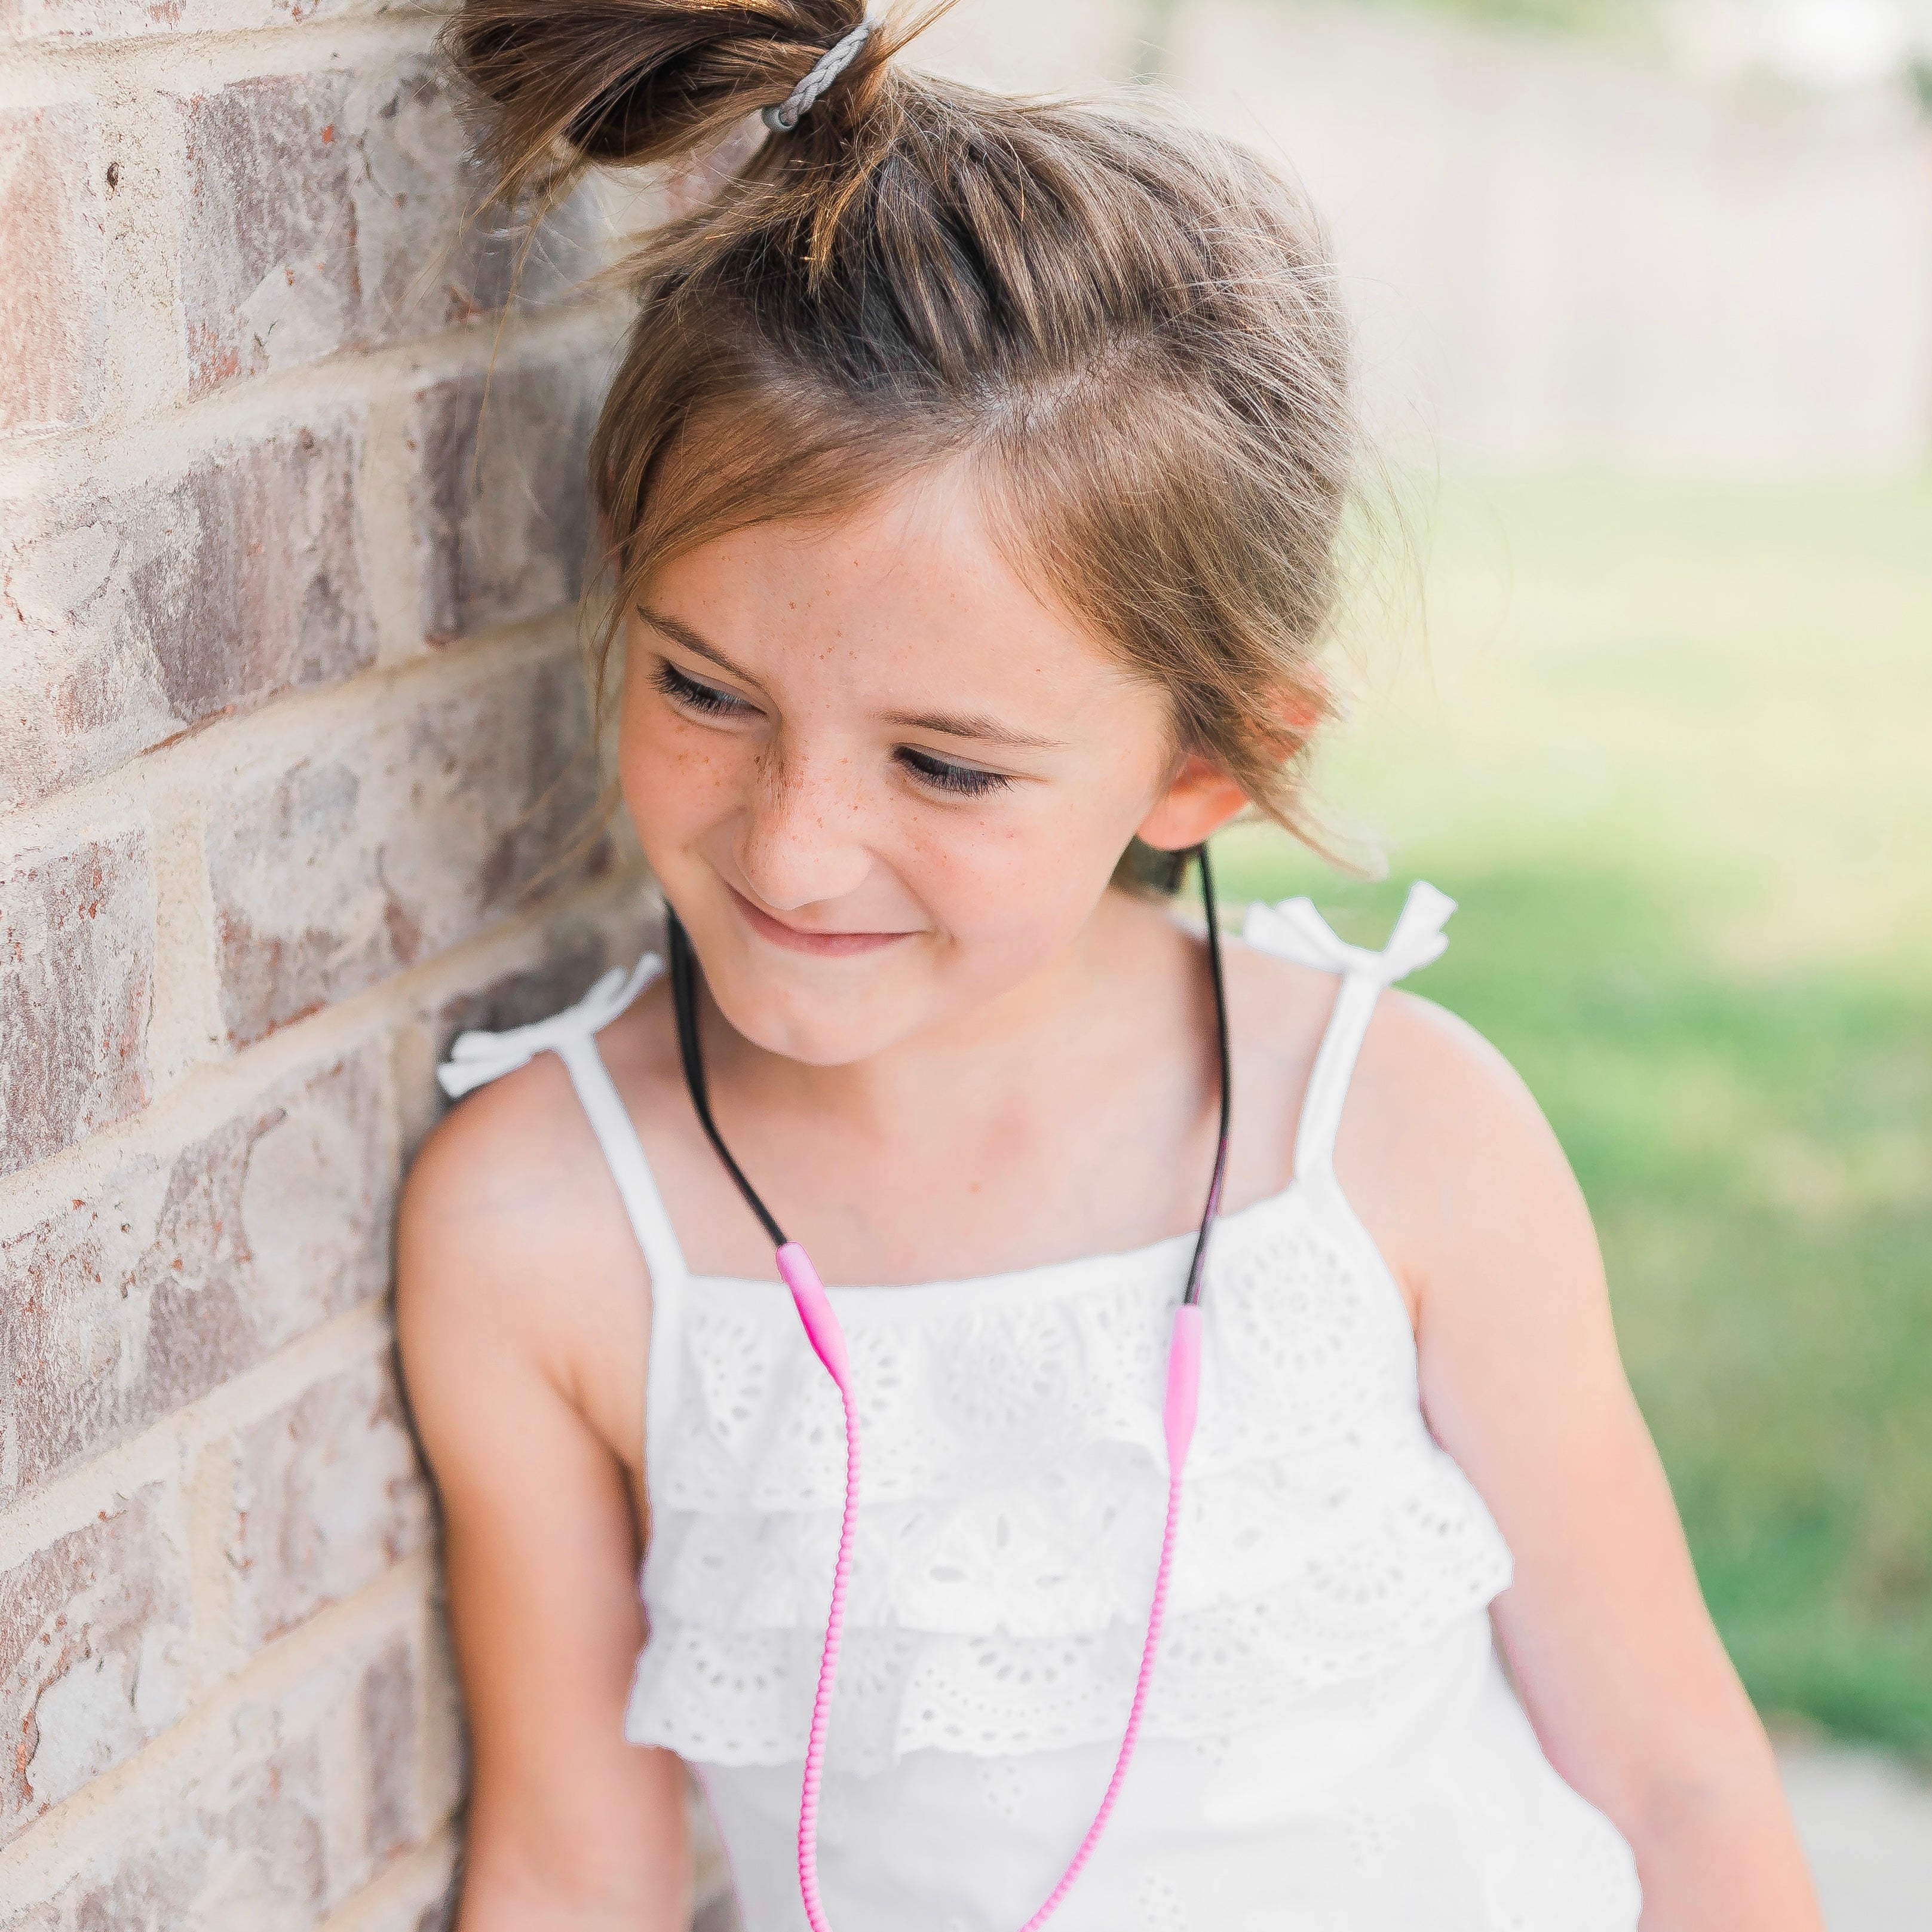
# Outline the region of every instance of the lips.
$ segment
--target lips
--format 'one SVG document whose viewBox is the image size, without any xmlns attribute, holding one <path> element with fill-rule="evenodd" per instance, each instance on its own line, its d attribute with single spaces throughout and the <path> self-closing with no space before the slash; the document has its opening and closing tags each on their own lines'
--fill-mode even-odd
<svg viewBox="0 0 1932 1932">
<path fill-rule="evenodd" d="M 792 926 L 764 912 L 736 890 L 728 886 L 731 898 L 742 916 L 754 932 L 771 943 L 789 950 L 823 957 L 849 956 L 877 951 L 914 936 L 910 932 L 817 932 Z"/>
</svg>

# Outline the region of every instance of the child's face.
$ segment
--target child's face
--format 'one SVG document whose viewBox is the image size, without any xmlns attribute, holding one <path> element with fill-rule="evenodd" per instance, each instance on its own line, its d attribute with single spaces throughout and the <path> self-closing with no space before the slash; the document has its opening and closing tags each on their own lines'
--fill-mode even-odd
<svg viewBox="0 0 1932 1932">
<path fill-rule="evenodd" d="M 1132 834 L 1172 848 L 1193 842 L 1240 802 L 1224 778 L 1174 753 L 1167 699 L 1028 590 L 1004 560 L 963 478 L 926 476 L 837 521 L 762 524 L 710 544 L 664 566 L 628 619 L 620 757 L 622 788 L 648 860 L 692 936 L 716 999 L 739 1032 L 767 1049 L 818 1065 L 846 1064 L 987 1005 L 1062 956 L 1087 922 Z"/>
</svg>

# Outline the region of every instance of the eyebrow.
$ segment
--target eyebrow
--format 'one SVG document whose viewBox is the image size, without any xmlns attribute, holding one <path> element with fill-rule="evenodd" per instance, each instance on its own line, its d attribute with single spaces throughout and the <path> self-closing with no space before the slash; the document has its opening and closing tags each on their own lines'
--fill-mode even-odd
<svg viewBox="0 0 1932 1932">
<path fill-rule="evenodd" d="M 1060 748 L 1060 742 L 1015 730 L 988 714 L 886 713 L 886 722 L 902 729 L 925 730 L 937 734 L 1018 748 L 1047 750 Z M 759 682 L 680 620 L 639 604 L 638 614 L 653 628 L 686 649 L 748 683 L 755 685 Z"/>
<path fill-rule="evenodd" d="M 758 682 L 687 625 L 674 616 L 653 610 L 640 604 L 637 608 L 638 615 L 650 626 L 696 655 L 708 660 L 748 683 L 755 684 Z"/>
<path fill-rule="evenodd" d="M 1060 748 L 1060 741 L 1018 732 L 988 716 L 934 713 L 911 714 L 896 712 L 886 714 L 886 722 L 903 729 L 920 730 L 1017 748 L 1049 750 Z"/>
</svg>

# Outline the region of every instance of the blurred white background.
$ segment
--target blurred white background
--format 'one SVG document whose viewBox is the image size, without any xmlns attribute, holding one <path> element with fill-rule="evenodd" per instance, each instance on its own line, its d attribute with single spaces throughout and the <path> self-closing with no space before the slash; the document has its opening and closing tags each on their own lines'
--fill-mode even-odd
<svg viewBox="0 0 1932 1932">
<path fill-rule="evenodd" d="M 1375 420 L 1386 440 L 1442 454 L 1448 466 L 1590 464 L 1717 476 L 1899 475 L 1923 466 L 1932 445 L 1932 5 L 1922 0 L 963 0 L 922 50 L 938 64 L 1005 86 L 1083 88 L 1136 75 L 1171 89 L 1186 112 L 1268 152 L 1301 180 L 1332 228 L 1360 326 Z"/>
</svg>

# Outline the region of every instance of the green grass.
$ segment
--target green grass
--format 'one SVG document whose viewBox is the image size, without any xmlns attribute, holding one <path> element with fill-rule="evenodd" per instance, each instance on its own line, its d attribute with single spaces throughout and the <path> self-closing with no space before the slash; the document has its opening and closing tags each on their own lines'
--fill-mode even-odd
<svg viewBox="0 0 1932 1932">
<path fill-rule="evenodd" d="M 1723 489 L 1574 478 L 1455 491 L 1436 507 L 1425 602 L 1428 634 L 1380 674 L 1322 780 L 1330 804 L 1387 836 L 1390 878 L 1372 886 L 1341 880 L 1268 829 L 1239 828 L 1220 848 L 1230 898 L 1310 891 L 1348 936 L 1380 940 L 1409 878 L 1427 875 L 1462 902 L 1448 956 L 1415 982 L 1495 1039 L 1522 1071 L 1561 1133 L 1598 1216 L 1626 1362 L 1670 1472 L 1712 1610 L 1762 1707 L 1932 1757 L 1932 487 Z"/>
</svg>

